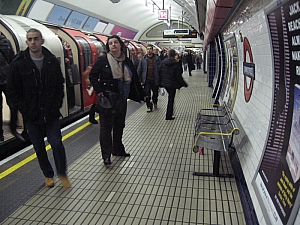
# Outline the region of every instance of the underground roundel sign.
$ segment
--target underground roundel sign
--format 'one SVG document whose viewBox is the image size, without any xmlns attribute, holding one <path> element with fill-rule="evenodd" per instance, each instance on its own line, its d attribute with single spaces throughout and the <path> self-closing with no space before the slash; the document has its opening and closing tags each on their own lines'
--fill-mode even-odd
<svg viewBox="0 0 300 225">
<path fill-rule="evenodd" d="M 247 38 L 245 37 L 243 41 L 244 59 L 243 64 L 244 84 L 244 94 L 245 100 L 247 103 L 250 99 L 252 94 L 253 86 L 255 78 L 255 65 L 253 62 L 253 57 L 251 47 L 249 42 Z"/>
</svg>

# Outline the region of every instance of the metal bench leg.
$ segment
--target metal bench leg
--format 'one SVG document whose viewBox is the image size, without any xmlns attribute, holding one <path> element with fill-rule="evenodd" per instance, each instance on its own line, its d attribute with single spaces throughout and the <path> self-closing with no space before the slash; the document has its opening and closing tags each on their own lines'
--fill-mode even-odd
<svg viewBox="0 0 300 225">
<path fill-rule="evenodd" d="M 219 172 L 220 160 L 220 151 L 218 151 L 214 150 L 214 154 L 213 169 L 213 176 L 219 176 Z"/>
<path fill-rule="evenodd" d="M 214 150 L 214 156 L 213 169 L 213 173 L 195 172 L 194 171 L 193 175 L 198 176 L 205 176 L 218 177 L 231 178 L 235 177 L 231 174 L 219 174 L 220 160 L 221 156 L 221 152 L 219 151 Z"/>
</svg>

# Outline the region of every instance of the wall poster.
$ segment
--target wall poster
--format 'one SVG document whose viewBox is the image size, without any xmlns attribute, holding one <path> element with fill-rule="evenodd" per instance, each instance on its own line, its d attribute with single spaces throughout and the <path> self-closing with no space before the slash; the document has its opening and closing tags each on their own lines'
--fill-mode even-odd
<svg viewBox="0 0 300 225">
<path fill-rule="evenodd" d="M 298 212 L 300 203 L 299 187 L 300 185 L 300 108 L 300 0 L 292 0 L 288 1 L 274 1 L 272 8 L 268 10 L 267 17 L 272 45 L 273 55 L 274 76 L 273 81 L 273 109 L 271 113 L 271 117 L 269 133 L 260 165 L 252 183 L 263 210 L 267 224 L 279 225 L 284 224 L 293 224 Z M 281 4 L 278 6 L 274 6 L 274 4 Z"/>
</svg>

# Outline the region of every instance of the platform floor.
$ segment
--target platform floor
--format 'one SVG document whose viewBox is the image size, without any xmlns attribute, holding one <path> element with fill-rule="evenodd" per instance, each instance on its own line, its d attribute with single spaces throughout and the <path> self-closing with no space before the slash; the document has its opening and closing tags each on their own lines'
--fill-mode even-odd
<svg viewBox="0 0 300 225">
<path fill-rule="evenodd" d="M 69 138 L 64 141 L 68 156 L 72 154 L 73 149 L 78 148 L 85 151 L 82 155 L 69 165 L 69 177 L 72 183 L 72 187 L 65 190 L 56 177 L 55 188 L 43 187 L 43 178 L 41 172 L 36 172 L 36 176 L 39 176 L 40 187 L 37 192 L 1 223 L 2 225 L 24 224 L 104 224 L 133 225 L 143 224 L 194 225 L 198 224 L 215 225 L 246 224 L 235 178 L 205 177 L 194 176 L 192 172 L 213 172 L 213 151 L 205 150 L 204 155 L 192 152 L 195 118 L 201 104 L 212 102 L 211 96 L 212 90 L 207 84 L 206 74 L 201 70 L 192 71 L 191 77 L 184 71 L 184 78 L 190 86 L 177 91 L 175 99 L 175 120 L 166 122 L 165 117 L 168 94 L 159 97 L 158 109 L 150 113 L 146 113 L 146 106 L 140 107 L 127 117 L 123 140 L 126 150 L 132 156 L 127 158 L 112 156 L 112 166 L 105 166 L 102 161 L 98 139 L 99 131 L 99 125 L 88 125 L 84 130 L 76 132 L 76 138 Z M 233 173 L 228 155 L 222 152 L 221 159 L 220 174 Z M 20 185 L 18 191 L 23 192 Z M 37 166 L 37 160 L 32 162 Z M 14 196 L 9 196 L 13 201 Z"/>
</svg>

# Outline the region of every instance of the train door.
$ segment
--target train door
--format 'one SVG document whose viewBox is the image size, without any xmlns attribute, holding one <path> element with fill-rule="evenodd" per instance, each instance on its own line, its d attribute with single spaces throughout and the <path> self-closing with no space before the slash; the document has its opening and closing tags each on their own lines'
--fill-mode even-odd
<svg viewBox="0 0 300 225">
<path fill-rule="evenodd" d="M 87 35 L 87 36 L 95 45 L 98 50 L 98 57 L 102 51 L 106 51 L 106 47 L 104 42 L 103 44 L 103 41 L 95 36 L 91 35 Z"/>
<path fill-rule="evenodd" d="M 90 100 L 91 96 L 87 89 L 87 87 L 84 78 L 84 73 L 89 65 L 93 64 L 97 60 L 98 56 L 98 51 L 95 45 L 85 34 L 80 31 L 68 28 L 61 28 L 54 26 L 49 25 L 48 28 L 50 29 L 61 39 L 62 43 L 66 42 L 67 45 L 63 44 L 65 51 L 65 56 L 71 58 L 65 62 L 66 66 L 66 70 L 67 76 L 66 82 L 68 82 L 67 92 L 67 96 L 69 109 L 69 113 L 75 113 L 84 110 L 90 106 L 91 102 Z"/>
</svg>

